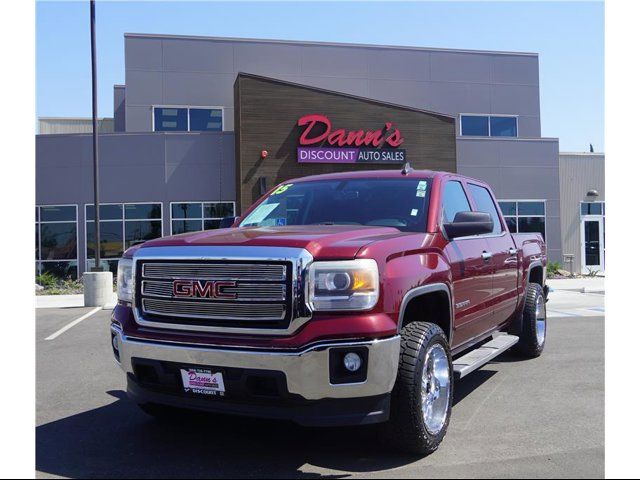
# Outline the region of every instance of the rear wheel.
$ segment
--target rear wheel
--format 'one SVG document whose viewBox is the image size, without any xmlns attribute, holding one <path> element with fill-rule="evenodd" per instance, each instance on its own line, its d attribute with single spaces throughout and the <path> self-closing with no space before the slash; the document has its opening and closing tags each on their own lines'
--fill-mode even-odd
<svg viewBox="0 0 640 480">
<path fill-rule="evenodd" d="M 540 356 L 544 349 L 547 333 L 546 301 L 542 287 L 536 283 L 530 283 L 527 287 L 522 322 L 522 329 L 519 342 L 515 345 L 515 351 L 521 355 L 528 358 L 534 358 Z"/>
<path fill-rule="evenodd" d="M 389 432 L 394 438 L 394 444 L 403 450 L 423 455 L 431 453 L 437 449 L 446 433 L 450 418 L 453 396 L 453 372 L 450 351 L 447 339 L 441 328 L 434 324 L 423 322 L 412 322 L 401 331 L 401 347 L 399 371 L 392 395 L 391 406 L 391 416 L 388 428 Z"/>
</svg>

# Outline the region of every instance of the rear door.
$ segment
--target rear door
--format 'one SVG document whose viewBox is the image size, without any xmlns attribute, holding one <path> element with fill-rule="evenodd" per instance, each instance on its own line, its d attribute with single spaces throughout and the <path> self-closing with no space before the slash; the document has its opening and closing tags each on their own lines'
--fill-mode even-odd
<svg viewBox="0 0 640 480">
<path fill-rule="evenodd" d="M 491 312 L 488 303 L 491 293 L 491 280 L 492 268 L 491 263 L 483 259 L 483 255 L 488 249 L 487 239 L 478 236 L 460 238 L 449 241 L 444 250 L 452 269 L 454 320 L 454 329 L 455 347 L 483 333 L 483 326 L 489 319 Z M 451 222 L 455 217 L 456 213 L 463 211 L 471 211 L 472 207 L 463 185 L 459 180 L 445 180 L 442 190 L 442 204 L 441 223 Z"/>
<path fill-rule="evenodd" d="M 515 310 L 518 298 L 517 288 L 518 284 L 518 258 L 516 246 L 499 213 L 496 202 L 488 188 L 483 185 L 467 182 L 468 190 L 474 204 L 475 210 L 490 214 L 494 223 L 493 233 L 485 236 L 488 246 L 488 252 L 491 256 L 491 263 L 492 289 L 488 302 L 493 312 L 493 319 L 485 326 L 487 330 L 506 322 Z"/>
</svg>

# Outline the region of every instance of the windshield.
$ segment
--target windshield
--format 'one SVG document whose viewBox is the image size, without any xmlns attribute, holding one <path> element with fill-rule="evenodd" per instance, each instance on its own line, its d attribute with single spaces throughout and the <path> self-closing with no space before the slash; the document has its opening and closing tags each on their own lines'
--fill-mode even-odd
<svg viewBox="0 0 640 480">
<path fill-rule="evenodd" d="M 393 226 L 403 231 L 425 232 L 430 188 L 430 180 L 380 178 L 382 179 L 347 179 L 303 182 L 283 184 L 261 203 L 241 222 L 240 227 L 257 226 L 312 225 L 324 224 L 335 225 Z"/>
</svg>

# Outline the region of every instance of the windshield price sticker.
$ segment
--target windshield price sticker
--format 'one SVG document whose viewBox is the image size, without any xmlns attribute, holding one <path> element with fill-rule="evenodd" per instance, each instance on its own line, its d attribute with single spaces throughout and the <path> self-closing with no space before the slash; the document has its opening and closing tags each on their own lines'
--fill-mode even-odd
<svg viewBox="0 0 640 480">
<path fill-rule="evenodd" d="M 283 193 L 287 191 L 293 184 L 292 183 L 288 184 L 282 185 L 275 190 L 271 195 L 278 195 Z"/>
</svg>

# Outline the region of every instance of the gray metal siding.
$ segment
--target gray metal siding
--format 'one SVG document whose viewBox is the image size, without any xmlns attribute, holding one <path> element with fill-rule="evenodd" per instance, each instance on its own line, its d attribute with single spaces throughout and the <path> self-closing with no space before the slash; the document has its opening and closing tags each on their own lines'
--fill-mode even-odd
<svg viewBox="0 0 640 480">
<path fill-rule="evenodd" d="M 486 139 L 457 137 L 457 163 L 458 173 L 483 180 L 491 185 L 498 199 L 546 199 L 546 239 L 550 261 L 561 261 L 562 255 L 560 192 L 558 157 L 558 139 Z"/>
<path fill-rule="evenodd" d="M 251 73 L 393 103 L 455 115 L 462 113 L 498 113 L 519 115 L 520 137 L 540 137 L 538 55 L 513 53 L 452 51 L 428 49 L 289 42 L 251 41 L 247 40 L 159 36 L 127 35 L 125 39 L 126 97 L 126 119 L 127 131 L 151 131 L 151 106 L 156 105 L 180 105 L 221 106 L 225 108 L 225 130 L 233 130 L 233 83 L 239 72 Z"/>
<path fill-rule="evenodd" d="M 559 166 L 561 190 L 561 224 L 563 240 L 563 254 L 574 254 L 574 270 L 579 273 L 582 269 L 580 232 L 581 226 L 580 202 L 589 200 L 586 195 L 589 190 L 598 190 L 599 196 L 594 200 L 605 201 L 605 154 L 579 154 L 561 153 L 559 157 Z"/>
<path fill-rule="evenodd" d="M 109 134 L 100 136 L 99 144 L 101 203 L 163 202 L 163 230 L 165 235 L 170 235 L 170 201 L 235 201 L 235 152 L 234 135 L 226 133 L 141 133 L 137 134 Z M 93 203 L 92 162 L 92 135 L 37 135 L 36 140 L 36 205 L 78 204 L 79 264 L 81 273 L 85 264 L 85 218 L 84 205 Z"/>
</svg>

